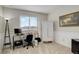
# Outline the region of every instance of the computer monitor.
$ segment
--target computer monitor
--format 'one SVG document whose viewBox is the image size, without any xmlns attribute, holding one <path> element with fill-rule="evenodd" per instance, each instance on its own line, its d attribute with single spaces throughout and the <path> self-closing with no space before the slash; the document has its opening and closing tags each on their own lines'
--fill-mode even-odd
<svg viewBox="0 0 79 59">
<path fill-rule="evenodd" d="M 17 34 L 21 33 L 21 29 L 17 28 L 15 28 L 14 31 L 15 34 Z"/>
</svg>

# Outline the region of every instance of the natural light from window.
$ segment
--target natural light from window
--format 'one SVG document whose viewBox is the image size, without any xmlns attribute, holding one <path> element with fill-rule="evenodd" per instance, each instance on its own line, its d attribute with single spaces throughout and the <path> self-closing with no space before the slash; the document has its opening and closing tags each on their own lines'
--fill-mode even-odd
<svg viewBox="0 0 79 59">
<path fill-rule="evenodd" d="M 20 19 L 20 27 L 37 27 L 37 17 L 35 16 L 21 16 Z"/>
<path fill-rule="evenodd" d="M 30 26 L 35 27 L 37 27 L 37 17 L 30 17 Z"/>
</svg>

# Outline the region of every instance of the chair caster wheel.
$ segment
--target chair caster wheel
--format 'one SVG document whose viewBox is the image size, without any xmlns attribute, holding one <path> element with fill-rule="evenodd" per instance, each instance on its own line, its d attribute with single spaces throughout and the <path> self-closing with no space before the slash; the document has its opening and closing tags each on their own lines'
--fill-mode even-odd
<svg viewBox="0 0 79 59">
<path fill-rule="evenodd" d="M 23 48 L 25 47 L 24 45 Z"/>
<path fill-rule="evenodd" d="M 27 48 L 28 50 L 28 47 Z"/>
</svg>

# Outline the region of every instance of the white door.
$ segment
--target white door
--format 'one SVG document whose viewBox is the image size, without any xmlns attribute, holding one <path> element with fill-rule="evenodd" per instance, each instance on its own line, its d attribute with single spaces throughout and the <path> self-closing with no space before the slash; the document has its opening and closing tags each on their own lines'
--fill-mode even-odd
<svg viewBox="0 0 79 59">
<path fill-rule="evenodd" d="M 43 21 L 42 24 L 42 37 L 43 41 L 53 41 L 53 22 L 47 21 Z"/>
<path fill-rule="evenodd" d="M 44 21 L 42 23 L 42 41 L 46 41 L 47 39 L 47 23 L 48 22 Z"/>
<path fill-rule="evenodd" d="M 51 41 L 53 41 L 53 22 L 49 21 L 46 23 L 48 24 L 47 29 L 47 35 L 48 33 L 47 37 L 48 35 L 48 40 Z"/>
</svg>

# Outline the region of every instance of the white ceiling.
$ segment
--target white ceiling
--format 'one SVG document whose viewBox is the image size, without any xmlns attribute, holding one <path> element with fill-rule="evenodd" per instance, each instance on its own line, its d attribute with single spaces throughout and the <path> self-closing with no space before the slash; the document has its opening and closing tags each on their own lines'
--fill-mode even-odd
<svg viewBox="0 0 79 59">
<path fill-rule="evenodd" d="M 59 10 L 60 8 L 65 8 L 66 9 L 66 8 L 68 9 L 68 8 L 79 7 L 79 5 L 4 5 L 4 7 L 9 7 L 9 8 L 16 8 L 16 9 L 21 9 L 22 10 L 34 11 L 34 12 L 51 13 L 52 11 L 54 11 L 54 10 Z M 58 8 L 59 8 L 59 9 Z"/>
<path fill-rule="evenodd" d="M 38 12 L 47 13 L 51 13 L 49 12 L 53 10 L 58 6 L 52 5 L 5 5 L 4 7 L 14 8 L 18 9 L 31 11 Z"/>
</svg>

